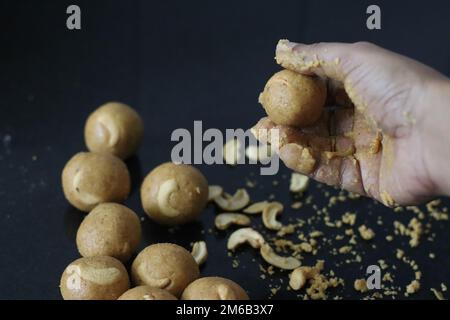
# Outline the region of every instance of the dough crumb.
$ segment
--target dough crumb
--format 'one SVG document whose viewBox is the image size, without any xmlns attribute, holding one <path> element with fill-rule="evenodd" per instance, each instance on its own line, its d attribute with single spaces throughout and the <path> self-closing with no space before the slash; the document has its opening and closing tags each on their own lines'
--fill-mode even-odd
<svg viewBox="0 0 450 320">
<path fill-rule="evenodd" d="M 363 293 L 368 291 L 367 284 L 365 279 L 356 279 L 354 282 L 354 288 L 355 290 L 360 292 Z"/>
<path fill-rule="evenodd" d="M 406 292 L 409 294 L 413 294 L 419 291 L 420 287 L 420 282 L 417 280 L 413 280 L 406 288 Z"/>
<path fill-rule="evenodd" d="M 365 240 L 370 240 L 374 238 L 375 236 L 375 234 L 373 230 L 364 225 L 361 225 L 358 229 L 359 232 L 361 237 Z"/>
</svg>

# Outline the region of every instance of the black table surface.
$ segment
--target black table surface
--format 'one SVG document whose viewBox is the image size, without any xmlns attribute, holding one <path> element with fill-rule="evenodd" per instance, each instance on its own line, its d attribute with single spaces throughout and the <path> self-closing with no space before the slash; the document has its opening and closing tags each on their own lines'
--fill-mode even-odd
<svg viewBox="0 0 450 320">
<path fill-rule="evenodd" d="M 370 31 L 365 27 L 366 9 L 371 1 L 149 1 L 2 1 L 0 6 L 0 176 L 0 299 L 59 299 L 59 278 L 66 265 L 78 257 L 75 241 L 76 230 L 84 215 L 69 205 L 61 191 L 60 174 L 65 163 L 76 152 L 84 150 L 83 125 L 89 113 L 106 101 L 116 100 L 132 105 L 142 116 L 146 125 L 144 142 L 137 155 L 126 162 L 134 179 L 132 193 L 125 203 L 144 218 L 138 192 L 141 179 L 155 166 L 170 159 L 172 131 L 177 128 L 193 129 L 193 120 L 202 120 L 204 128 L 249 128 L 264 114 L 257 102 L 257 96 L 269 76 L 280 68 L 273 61 L 275 44 L 281 37 L 302 42 L 333 41 L 370 41 L 423 62 L 450 75 L 450 43 L 448 39 L 450 2 L 377 1 L 382 10 L 382 30 Z M 357 246 L 363 262 L 345 264 L 343 255 L 334 256 L 324 249 L 315 257 L 305 257 L 305 264 L 314 263 L 317 258 L 325 258 L 327 271 L 331 269 L 346 280 L 346 287 L 331 290 L 329 295 L 357 299 L 365 296 L 353 290 L 352 280 L 363 277 L 366 266 L 384 258 L 395 276 L 395 284 L 404 288 L 414 277 L 413 270 L 395 259 L 395 248 L 404 248 L 407 255 L 415 259 L 423 273 L 422 288 L 413 298 L 433 298 L 430 288 L 440 288 L 441 283 L 450 284 L 450 239 L 447 222 L 432 222 L 435 241 L 427 241 L 425 235 L 417 249 L 409 249 L 407 237 L 395 237 L 394 242 L 386 242 L 385 236 L 392 233 L 394 219 L 407 223 L 414 215 L 410 212 L 396 213 L 368 199 L 360 199 L 339 204 L 329 210 L 337 219 L 347 210 L 358 211 L 358 224 L 367 223 L 377 232 L 374 242 L 359 242 Z M 226 249 L 227 232 L 214 232 L 213 221 L 216 209 L 210 204 L 198 222 L 174 229 L 159 226 L 146 219 L 142 222 L 144 235 L 141 247 L 158 242 L 174 242 L 189 248 L 191 242 L 204 239 L 211 254 L 201 270 L 202 275 L 217 275 L 231 278 L 247 289 L 251 298 L 297 298 L 296 294 L 287 290 L 287 273 L 278 271 L 264 280 L 260 278 L 259 264 L 267 266 L 252 248 L 241 249 L 232 257 L 228 257 Z M 258 176 L 258 166 L 245 165 L 236 167 L 200 165 L 211 184 L 221 184 L 230 192 L 245 185 L 246 179 L 256 180 L 256 188 L 248 189 L 253 201 L 265 199 L 272 194 L 287 207 L 281 218 L 285 223 L 293 217 L 308 217 L 314 215 L 312 204 L 296 211 L 289 208 L 293 200 L 288 191 L 289 171 L 283 167 L 277 176 Z M 72 32 L 66 28 L 66 7 L 72 3 L 81 6 L 82 30 Z M 304 196 L 312 195 L 317 207 L 325 206 L 324 189 L 336 194 L 334 189 L 313 183 Z M 331 239 L 336 230 L 323 228 Z M 262 223 L 257 217 L 253 225 L 259 229 Z M 270 288 L 282 287 L 274 296 Z M 433 260 L 429 256 L 430 251 L 437 255 Z M 380 216 L 384 225 L 376 224 Z"/>
</svg>

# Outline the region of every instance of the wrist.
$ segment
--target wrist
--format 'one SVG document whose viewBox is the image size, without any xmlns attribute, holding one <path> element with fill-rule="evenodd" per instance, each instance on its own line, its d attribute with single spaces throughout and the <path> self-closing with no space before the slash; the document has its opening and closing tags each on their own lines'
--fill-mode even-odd
<svg viewBox="0 0 450 320">
<path fill-rule="evenodd" d="M 441 195 L 450 196 L 450 142 L 450 79 L 442 77 L 433 81 L 429 81 L 425 90 L 424 99 L 421 104 L 422 114 L 422 124 L 420 128 L 424 153 L 423 157 L 425 166 L 434 189 L 434 195 Z"/>
</svg>

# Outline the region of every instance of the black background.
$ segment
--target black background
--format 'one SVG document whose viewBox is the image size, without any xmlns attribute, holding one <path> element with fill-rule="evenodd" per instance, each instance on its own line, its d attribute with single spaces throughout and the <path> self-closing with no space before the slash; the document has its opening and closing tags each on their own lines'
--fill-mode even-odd
<svg viewBox="0 0 450 320">
<path fill-rule="evenodd" d="M 78 257 L 74 239 L 77 227 L 84 215 L 73 208 L 65 201 L 60 184 L 60 173 L 65 163 L 74 153 L 85 149 L 82 133 L 85 119 L 100 104 L 112 100 L 122 101 L 136 108 L 146 122 L 145 140 L 137 156 L 127 161 L 135 183 L 133 193 L 125 203 L 144 217 L 137 190 L 142 177 L 155 166 L 170 159 L 171 147 L 170 134 L 176 128 L 192 128 L 194 120 L 202 120 L 204 128 L 249 128 L 264 114 L 256 99 L 267 78 L 279 68 L 273 60 L 276 42 L 282 37 L 300 42 L 335 41 L 370 41 L 416 59 L 450 75 L 450 1 L 376 1 L 382 11 L 382 30 L 371 31 L 366 28 L 366 9 L 373 1 L 68 1 L 2 1 L 0 5 L 0 226 L 0 298 L 15 299 L 60 298 L 58 286 L 60 276 L 66 265 Z M 247 289 L 252 299 L 269 297 L 271 283 L 278 285 L 280 277 L 285 279 L 283 287 L 274 298 L 296 298 L 286 290 L 286 273 L 277 272 L 271 281 L 259 279 L 258 265 L 260 258 L 250 248 L 237 252 L 241 264 L 235 269 L 225 250 L 226 233 L 201 233 L 213 226 L 215 208 L 208 206 L 200 222 L 177 229 L 174 233 L 147 220 L 143 221 L 144 237 L 142 247 L 155 242 L 170 241 L 189 247 L 190 242 L 205 239 L 210 249 L 210 256 L 202 271 L 202 275 L 221 275 L 235 280 Z M 401 217 L 367 199 L 336 207 L 336 219 L 349 207 L 359 210 L 358 223 L 368 223 L 376 229 L 375 218 L 382 215 L 385 224 L 377 233 L 377 250 L 371 250 L 368 244 L 360 244 L 364 263 L 334 268 L 335 258 L 323 253 L 329 267 L 347 280 L 347 287 L 333 292 L 347 298 L 361 298 L 352 288 L 353 279 L 364 276 L 364 267 L 381 259 L 392 262 L 396 247 L 407 247 L 407 238 L 388 244 L 383 237 L 392 229 L 392 221 Z M 435 224 L 436 241 L 423 243 L 418 249 L 407 252 L 416 259 L 424 275 L 421 290 L 415 298 L 433 298 L 429 289 L 450 281 L 450 240 L 447 222 Z M 199 166 L 211 183 L 223 185 L 230 192 L 245 184 L 245 178 L 258 173 L 258 167 Z M 254 201 L 265 199 L 272 192 L 289 209 L 288 172 L 284 167 L 277 177 L 257 177 L 259 187 L 249 190 Z M 66 7 L 71 4 L 80 5 L 82 12 L 82 31 L 69 31 L 66 27 Z M 398 263 L 396 284 L 403 286 L 413 279 L 412 271 Z M 308 207 L 299 212 L 284 211 L 283 220 L 293 215 L 311 215 L 314 211 Z M 324 188 L 314 185 L 310 190 L 319 206 L 323 205 L 320 195 Z M 277 189 L 271 185 L 274 179 L 281 181 Z M 438 255 L 433 261 L 428 258 L 429 251 Z M 406 223 L 412 216 L 404 213 Z"/>
</svg>

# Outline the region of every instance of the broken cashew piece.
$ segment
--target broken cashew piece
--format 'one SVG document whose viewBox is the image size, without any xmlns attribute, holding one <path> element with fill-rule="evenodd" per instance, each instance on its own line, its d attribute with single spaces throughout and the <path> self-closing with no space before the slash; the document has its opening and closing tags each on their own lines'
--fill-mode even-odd
<svg viewBox="0 0 450 320">
<path fill-rule="evenodd" d="M 277 255 L 271 247 L 267 244 L 263 244 L 260 249 L 260 253 L 264 260 L 270 264 L 281 269 L 290 270 L 292 270 L 298 268 L 301 264 L 300 260 L 297 259 L 293 257 L 284 257 Z"/>
<path fill-rule="evenodd" d="M 309 183 L 309 179 L 307 176 L 297 173 L 292 173 L 290 183 L 290 190 L 291 192 L 300 193 L 304 192 L 307 188 Z"/>
<path fill-rule="evenodd" d="M 236 165 L 242 157 L 241 150 L 241 145 L 239 140 L 237 139 L 232 139 L 225 143 L 223 147 L 223 156 L 226 164 L 231 165 Z"/>
<path fill-rule="evenodd" d="M 290 277 L 289 283 L 290 287 L 294 290 L 299 290 L 304 287 L 304 285 L 307 283 L 305 282 L 311 278 L 311 267 L 308 267 L 304 266 L 306 267 L 301 267 L 297 268 L 291 273 L 289 277 Z"/>
<path fill-rule="evenodd" d="M 263 212 L 264 208 L 268 206 L 270 202 L 266 201 L 260 201 L 262 202 L 257 202 L 244 209 L 243 212 L 249 214 L 257 214 Z"/>
<path fill-rule="evenodd" d="M 216 204 L 222 209 L 226 211 L 236 211 L 241 209 L 248 205 L 250 201 L 250 197 L 245 189 L 238 189 L 234 195 L 230 195 L 226 193 L 216 197 L 213 199 Z"/>
<path fill-rule="evenodd" d="M 222 213 L 218 215 L 217 215 L 215 219 L 215 225 L 217 229 L 221 230 L 225 230 L 233 224 L 239 225 L 242 226 L 249 226 L 251 222 L 250 218 L 243 214 L 235 213 Z"/>
<path fill-rule="evenodd" d="M 208 201 L 212 201 L 215 198 L 223 194 L 223 189 L 221 186 L 217 185 L 209 185 L 208 188 Z"/>
<path fill-rule="evenodd" d="M 205 241 L 198 241 L 193 244 L 191 253 L 194 259 L 197 263 L 198 265 L 202 265 L 206 260 L 208 256 L 207 246 L 206 245 Z"/>
<path fill-rule="evenodd" d="M 227 243 L 227 250 L 234 250 L 240 245 L 244 243 L 250 244 L 253 248 L 257 249 L 261 247 L 265 242 L 264 238 L 260 233 L 255 230 L 251 228 L 242 228 L 233 232 L 230 236 Z"/>
<path fill-rule="evenodd" d="M 262 213 L 262 217 L 263 223 L 265 227 L 271 230 L 279 230 L 282 228 L 282 224 L 278 221 L 277 222 L 276 218 L 283 210 L 283 206 L 281 203 L 277 202 L 270 202 L 264 209 Z"/>
</svg>

